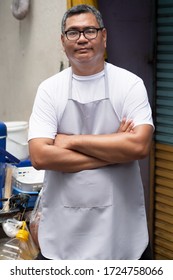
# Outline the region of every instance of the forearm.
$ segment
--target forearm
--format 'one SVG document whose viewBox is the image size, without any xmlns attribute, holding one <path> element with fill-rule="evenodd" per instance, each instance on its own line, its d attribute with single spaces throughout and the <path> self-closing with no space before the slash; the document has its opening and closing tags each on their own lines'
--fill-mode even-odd
<svg viewBox="0 0 173 280">
<path fill-rule="evenodd" d="M 126 162 L 137 159 L 137 146 L 133 144 L 132 136 L 130 140 L 129 138 L 128 140 L 129 136 L 122 134 L 113 134 L 109 135 L 84 135 L 86 136 L 80 135 L 79 138 L 76 134 L 71 140 L 70 149 L 83 153 L 89 156 L 92 156 L 110 163 L 119 163 Z"/>
<path fill-rule="evenodd" d="M 55 147 L 51 147 L 51 148 L 54 152 L 54 156 L 50 157 L 49 158 L 49 162 L 46 162 L 45 167 L 48 169 L 57 171 L 68 172 L 77 172 L 88 169 L 93 169 L 101 167 L 108 165 L 108 163 L 104 161 L 85 154 L 77 152 L 72 150 L 64 149 L 60 149 Z M 55 149 L 57 154 L 56 159 L 53 158 L 55 158 Z M 47 152 L 50 154 L 50 151 Z"/>
<path fill-rule="evenodd" d="M 76 151 L 71 150 L 58 147 L 52 144 L 46 145 L 48 144 L 41 145 L 39 144 L 41 143 L 33 140 L 29 143 L 30 151 L 30 153 L 32 164 L 36 169 L 52 170 L 66 172 L 76 172 L 88 169 L 93 169 L 101 167 L 108 165 L 108 163 L 104 161 Z"/>
<path fill-rule="evenodd" d="M 121 163 L 139 159 L 143 158 L 148 154 L 152 137 L 152 133 L 153 129 L 151 125 L 144 125 L 139 127 L 132 132 L 119 133 L 115 133 L 107 135 L 77 135 L 65 136 L 61 145 L 63 145 L 67 148 L 99 159 L 107 162 L 111 164 L 115 163 Z"/>
</svg>

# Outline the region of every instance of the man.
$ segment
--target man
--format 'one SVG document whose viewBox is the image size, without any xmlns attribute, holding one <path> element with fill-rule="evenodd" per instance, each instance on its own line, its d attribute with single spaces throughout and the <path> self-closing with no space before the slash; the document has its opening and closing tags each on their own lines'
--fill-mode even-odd
<svg viewBox="0 0 173 280">
<path fill-rule="evenodd" d="M 42 202 L 42 214 L 39 226 L 39 242 L 43 258 L 52 259 L 139 259 L 148 245 L 148 234 L 143 191 L 138 160 L 146 157 L 149 152 L 153 131 L 151 112 L 145 88 L 141 79 L 134 74 L 105 62 L 104 57 L 107 35 L 100 13 L 93 7 L 85 5 L 79 5 L 67 11 L 62 20 L 62 33 L 61 38 L 63 46 L 71 66 L 43 82 L 39 87 L 30 121 L 29 138 L 30 155 L 33 167 L 46 170 Z"/>
</svg>

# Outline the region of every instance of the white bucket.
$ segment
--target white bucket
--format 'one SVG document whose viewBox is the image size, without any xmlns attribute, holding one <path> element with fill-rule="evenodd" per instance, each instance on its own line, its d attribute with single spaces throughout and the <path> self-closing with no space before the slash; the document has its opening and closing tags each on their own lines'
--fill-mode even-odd
<svg viewBox="0 0 173 280">
<path fill-rule="evenodd" d="M 24 160 L 28 158 L 29 157 L 28 144 L 27 137 L 28 139 L 28 122 L 23 121 L 20 121 L 16 122 L 5 122 L 5 124 L 7 128 L 7 133 L 6 150 L 17 158 L 21 160 Z"/>
</svg>

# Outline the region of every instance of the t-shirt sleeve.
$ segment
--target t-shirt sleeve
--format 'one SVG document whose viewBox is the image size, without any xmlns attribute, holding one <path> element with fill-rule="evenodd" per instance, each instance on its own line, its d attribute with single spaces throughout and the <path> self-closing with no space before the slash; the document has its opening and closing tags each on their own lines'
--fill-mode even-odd
<svg viewBox="0 0 173 280">
<path fill-rule="evenodd" d="M 35 138 L 49 138 L 54 139 L 57 132 L 57 118 L 55 106 L 54 102 L 53 97 L 49 91 L 42 85 L 40 85 L 38 89 L 33 108 L 31 116 L 30 115 L 29 125 L 28 140 Z"/>
<path fill-rule="evenodd" d="M 136 79 L 133 83 L 128 89 L 128 92 L 125 97 L 123 107 L 122 114 L 121 118 L 125 117 L 129 119 L 133 120 L 135 126 L 143 124 L 149 124 L 153 126 L 154 127 L 153 123 L 152 114 L 151 108 L 149 103 L 146 89 L 143 82 L 141 78 L 136 77 Z"/>
</svg>

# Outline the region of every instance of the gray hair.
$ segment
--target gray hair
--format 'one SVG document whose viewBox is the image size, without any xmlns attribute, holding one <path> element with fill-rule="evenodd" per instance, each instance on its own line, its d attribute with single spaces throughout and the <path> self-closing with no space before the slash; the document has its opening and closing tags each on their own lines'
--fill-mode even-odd
<svg viewBox="0 0 173 280">
<path fill-rule="evenodd" d="M 61 31 L 63 35 L 65 31 L 65 27 L 67 18 L 71 17 L 71 16 L 80 14 L 85 13 L 92 13 L 95 17 L 98 23 L 100 28 L 104 28 L 104 25 L 101 13 L 93 6 L 87 5 L 76 5 L 78 6 L 73 6 L 73 7 L 66 11 L 62 19 L 61 26 Z"/>
</svg>

